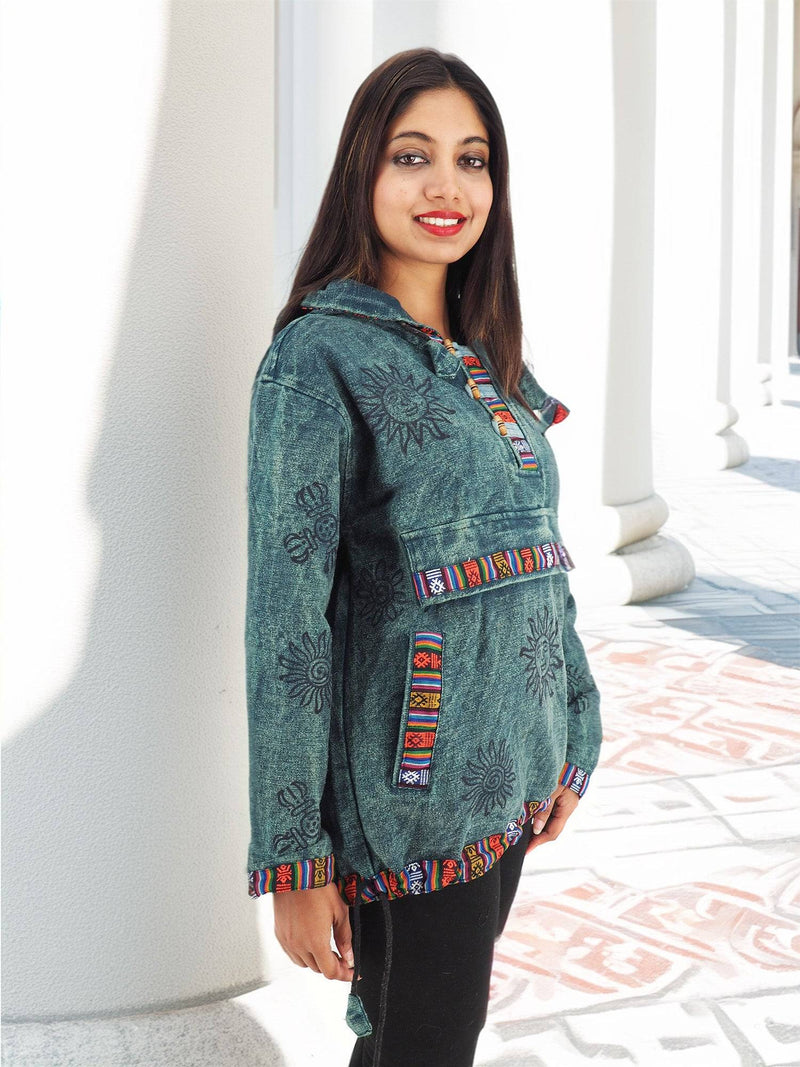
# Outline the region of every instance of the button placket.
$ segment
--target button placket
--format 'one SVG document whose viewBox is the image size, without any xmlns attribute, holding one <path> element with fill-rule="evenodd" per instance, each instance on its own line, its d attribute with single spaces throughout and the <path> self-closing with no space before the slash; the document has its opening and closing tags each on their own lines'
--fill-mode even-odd
<svg viewBox="0 0 800 1067">
<path fill-rule="evenodd" d="M 538 470 L 539 465 L 530 443 L 527 439 L 505 403 L 498 395 L 490 374 L 477 355 L 470 354 L 459 357 L 467 373 L 466 391 L 489 411 L 495 431 L 507 440 L 513 451 L 519 466 L 525 470 Z M 443 339 L 444 345 L 452 355 L 458 356 L 455 346 L 449 339 Z"/>
</svg>

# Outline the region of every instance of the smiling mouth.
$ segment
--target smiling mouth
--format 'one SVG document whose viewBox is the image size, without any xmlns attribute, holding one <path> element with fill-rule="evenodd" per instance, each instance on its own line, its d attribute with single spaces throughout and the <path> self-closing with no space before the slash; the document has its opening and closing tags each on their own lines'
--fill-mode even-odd
<svg viewBox="0 0 800 1067">
<path fill-rule="evenodd" d="M 415 216 L 415 221 L 422 226 L 425 230 L 438 236 L 449 236 L 460 232 L 467 220 L 465 216 L 454 213 L 433 213 L 435 214 Z"/>
<path fill-rule="evenodd" d="M 461 215 L 455 216 L 422 215 L 415 217 L 415 220 L 426 224 L 439 226 L 446 228 L 461 225 L 466 221 L 466 217 Z"/>
</svg>

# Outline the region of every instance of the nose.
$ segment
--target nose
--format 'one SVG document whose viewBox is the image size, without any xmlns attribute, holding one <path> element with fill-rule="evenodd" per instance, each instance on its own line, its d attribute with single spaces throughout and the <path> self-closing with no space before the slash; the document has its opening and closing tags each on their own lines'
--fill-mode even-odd
<svg viewBox="0 0 800 1067">
<path fill-rule="evenodd" d="M 426 186 L 426 194 L 431 200 L 440 199 L 449 202 L 461 199 L 461 190 L 460 175 L 453 164 L 438 163 L 428 170 L 428 180 Z"/>
</svg>

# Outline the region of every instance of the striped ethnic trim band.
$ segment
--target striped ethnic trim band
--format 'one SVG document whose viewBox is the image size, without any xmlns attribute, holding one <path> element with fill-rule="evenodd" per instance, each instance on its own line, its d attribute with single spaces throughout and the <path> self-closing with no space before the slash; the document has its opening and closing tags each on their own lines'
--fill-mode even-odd
<svg viewBox="0 0 800 1067">
<path fill-rule="evenodd" d="M 574 565 L 565 546 L 557 542 L 548 542 L 540 545 L 497 551 L 487 555 L 412 573 L 417 597 L 420 602 L 439 595 L 481 585 L 517 575 L 541 571 L 560 566 L 567 570 L 573 569 Z"/>
<path fill-rule="evenodd" d="M 565 763 L 560 779 L 560 783 L 581 796 L 585 793 L 589 779 L 589 774 L 575 765 L 570 763 Z"/>
<path fill-rule="evenodd" d="M 524 469 L 538 469 L 538 464 L 531 446 L 504 401 L 498 396 L 490 375 L 478 356 L 470 354 L 460 357 L 476 385 L 481 399 L 492 414 L 500 417 L 507 430 L 506 436 L 518 455 L 520 466 Z M 468 390 L 472 396 L 472 389 L 467 385 Z"/>
<path fill-rule="evenodd" d="M 298 888 L 312 888 L 335 882 L 342 898 L 349 904 L 372 902 L 381 894 L 391 899 L 410 894 L 416 895 L 437 890 L 455 882 L 465 882 L 485 874 L 511 845 L 521 838 L 523 825 L 538 813 L 547 809 L 553 800 L 551 794 L 541 801 L 525 801 L 519 817 L 508 824 L 505 830 L 466 845 L 458 858 L 422 860 L 405 865 L 399 872 L 385 870 L 366 880 L 353 873 L 342 876 L 335 873 L 333 855 L 305 861 L 298 861 L 254 871 L 249 876 L 249 896 L 256 897 L 268 892 L 277 892 Z M 583 775 L 581 793 L 585 791 L 590 775 L 572 763 L 565 763 L 559 779 L 560 784 L 572 786 Z"/>
<path fill-rule="evenodd" d="M 441 703 L 443 634 L 438 632 L 416 631 L 414 640 L 411 687 L 409 696 L 408 713 L 397 785 L 404 787 L 426 788 L 430 783 L 431 765 Z"/>
<path fill-rule="evenodd" d="M 321 887 L 328 884 L 333 880 L 334 870 L 334 855 L 323 857 L 284 863 L 250 872 L 248 896 L 255 897 L 271 892 L 278 892 Z"/>
<path fill-rule="evenodd" d="M 536 812 L 546 809 L 552 800 L 548 796 L 543 802 L 524 802 L 522 814 L 502 831 L 466 845 L 458 858 L 422 860 L 408 864 L 399 871 L 383 871 L 367 880 L 354 874 L 336 878 L 340 893 L 349 904 L 369 902 L 383 895 L 390 900 L 407 895 L 420 895 L 440 889 L 454 883 L 467 882 L 485 874 L 522 835 L 522 827 Z"/>
</svg>

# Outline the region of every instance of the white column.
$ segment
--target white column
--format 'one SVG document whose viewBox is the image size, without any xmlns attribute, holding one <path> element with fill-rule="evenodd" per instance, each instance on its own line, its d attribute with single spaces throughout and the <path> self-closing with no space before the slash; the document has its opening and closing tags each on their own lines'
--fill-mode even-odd
<svg viewBox="0 0 800 1067">
<path fill-rule="evenodd" d="M 734 95 L 736 64 L 736 8 L 722 0 L 709 0 L 701 5 L 689 0 L 674 0 L 657 6 L 657 68 L 654 353 L 654 413 L 657 427 L 668 435 L 675 462 L 715 468 L 735 467 L 748 457 L 747 443 L 733 429 L 739 416 L 731 400 L 730 368 L 734 239 L 733 235 Z M 737 292 L 742 288 L 737 267 Z"/>
<path fill-rule="evenodd" d="M 65 4 L 11 4 L 4 11 L 1 60 L 4 127 L 3 455 L 4 459 L 3 690 L 6 730 L 4 757 L 4 1046 L 12 1063 L 175 1066 L 270 1063 L 270 1039 L 223 1001 L 266 980 L 258 929 L 260 910 L 247 894 L 248 797 L 243 632 L 246 561 L 246 447 L 250 384 L 267 339 L 272 217 L 272 7 L 263 1 L 117 4 L 82 0 Z M 187 1021 L 175 1008 L 209 1004 Z"/>
<path fill-rule="evenodd" d="M 275 158 L 276 163 L 273 313 L 277 313 L 286 301 L 294 272 L 313 225 L 331 168 L 347 110 L 356 90 L 373 67 L 373 0 L 277 0 L 277 92 Z"/>
<path fill-rule="evenodd" d="M 694 574 L 690 556 L 680 544 L 658 533 L 669 510 L 652 488 L 650 397 L 655 87 L 655 4 L 580 0 L 568 3 L 533 5 L 520 0 L 501 0 L 489 7 L 477 2 L 439 3 L 439 25 L 448 25 L 446 48 L 461 55 L 487 82 L 501 109 L 510 144 L 513 214 L 525 329 L 532 365 L 542 385 L 570 406 L 571 416 L 548 432 L 562 471 L 561 528 L 577 566 L 570 579 L 582 601 L 627 603 L 682 588 Z"/>
<path fill-rule="evenodd" d="M 765 15 L 764 102 L 765 110 L 765 181 L 764 185 L 765 273 L 767 277 L 767 305 L 764 310 L 765 342 L 760 351 L 760 358 L 769 364 L 772 389 L 778 400 L 788 392 L 789 352 L 795 352 L 795 340 L 790 331 L 792 297 L 791 267 L 792 161 L 792 92 L 794 49 L 793 0 L 767 0 Z"/>
</svg>

